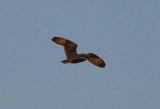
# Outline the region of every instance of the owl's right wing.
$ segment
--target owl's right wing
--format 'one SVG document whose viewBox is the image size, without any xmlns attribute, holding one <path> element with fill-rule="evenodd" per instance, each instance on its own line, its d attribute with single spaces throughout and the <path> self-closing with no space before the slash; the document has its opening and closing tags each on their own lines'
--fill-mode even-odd
<svg viewBox="0 0 160 109">
<path fill-rule="evenodd" d="M 59 37 L 54 37 L 53 36 L 52 41 L 58 44 L 63 46 L 65 51 L 66 56 L 68 57 L 66 58 L 71 58 L 72 56 L 77 54 L 76 48 L 77 50 L 77 44 L 65 38 Z"/>
</svg>

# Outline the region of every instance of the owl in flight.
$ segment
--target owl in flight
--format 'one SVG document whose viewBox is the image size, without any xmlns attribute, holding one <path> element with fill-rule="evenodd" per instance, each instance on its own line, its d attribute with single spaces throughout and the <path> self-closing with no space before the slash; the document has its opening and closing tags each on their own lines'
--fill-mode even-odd
<svg viewBox="0 0 160 109">
<path fill-rule="evenodd" d="M 53 37 L 51 40 L 56 43 L 56 44 L 61 45 L 65 48 L 64 49 L 67 59 L 62 61 L 62 63 L 66 64 L 69 63 L 73 63 L 71 64 L 78 63 L 82 62 L 86 60 L 87 60 L 93 64 L 97 66 L 102 68 L 105 67 L 106 64 L 105 63 L 102 58 L 101 58 L 95 54 L 94 53 L 80 54 L 77 53 L 77 44 L 65 38 L 59 37 Z"/>
</svg>

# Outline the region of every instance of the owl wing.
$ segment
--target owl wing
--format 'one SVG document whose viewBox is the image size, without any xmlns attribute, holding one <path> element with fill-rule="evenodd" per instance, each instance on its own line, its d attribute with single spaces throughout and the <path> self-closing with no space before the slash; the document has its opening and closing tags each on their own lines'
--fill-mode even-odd
<svg viewBox="0 0 160 109">
<path fill-rule="evenodd" d="M 77 50 L 77 44 L 67 39 L 60 37 L 54 37 L 53 36 L 52 41 L 58 44 L 63 46 L 64 48 L 65 53 L 67 58 L 71 58 L 75 55 L 77 54 L 76 48 Z"/>
<path fill-rule="evenodd" d="M 102 68 L 105 67 L 106 64 L 105 64 L 104 60 L 95 54 L 93 53 L 90 53 L 86 54 L 85 58 L 90 62 L 93 64 Z"/>
</svg>

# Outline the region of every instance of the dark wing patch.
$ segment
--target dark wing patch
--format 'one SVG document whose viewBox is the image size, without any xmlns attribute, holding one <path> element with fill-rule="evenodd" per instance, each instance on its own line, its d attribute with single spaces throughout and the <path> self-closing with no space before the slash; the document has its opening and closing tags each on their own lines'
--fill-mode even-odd
<svg viewBox="0 0 160 109">
<path fill-rule="evenodd" d="M 102 59 L 98 56 L 97 55 L 92 53 L 88 53 L 86 57 L 87 60 L 93 64 L 100 67 L 105 67 L 106 64 L 105 63 L 103 60 L 104 59 Z"/>
<path fill-rule="evenodd" d="M 77 54 L 76 50 L 77 48 L 77 44 L 67 39 L 60 37 L 54 37 L 53 36 L 52 41 L 60 45 L 64 46 L 64 48 L 67 58 L 71 58 L 72 56 Z"/>
</svg>

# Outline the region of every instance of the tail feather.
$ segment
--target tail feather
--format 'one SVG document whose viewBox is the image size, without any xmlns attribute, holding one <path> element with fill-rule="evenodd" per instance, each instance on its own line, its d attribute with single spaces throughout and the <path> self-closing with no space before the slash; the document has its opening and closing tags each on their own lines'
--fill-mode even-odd
<svg viewBox="0 0 160 109">
<path fill-rule="evenodd" d="M 64 65 L 65 64 L 69 63 L 69 60 L 63 60 L 61 61 Z"/>
</svg>

